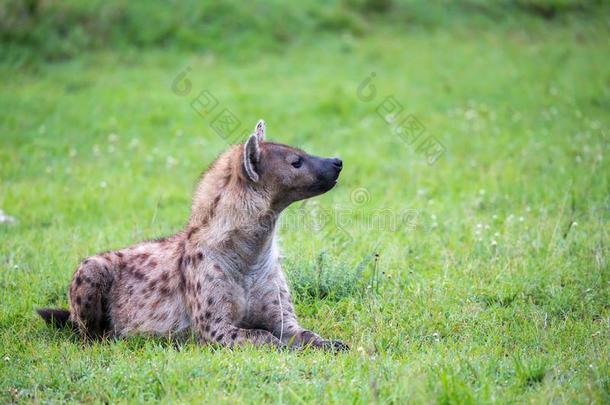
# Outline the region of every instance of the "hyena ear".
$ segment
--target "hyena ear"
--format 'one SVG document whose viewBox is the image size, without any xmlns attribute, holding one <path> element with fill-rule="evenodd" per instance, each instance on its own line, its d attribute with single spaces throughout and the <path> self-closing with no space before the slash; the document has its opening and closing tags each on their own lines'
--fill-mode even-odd
<svg viewBox="0 0 610 405">
<path fill-rule="evenodd" d="M 258 135 L 254 132 L 249 138 L 245 144 L 243 150 L 243 163 L 246 173 L 251 180 L 255 182 L 259 181 L 259 176 L 255 169 L 256 165 L 260 160 L 261 155 Z"/>
<path fill-rule="evenodd" d="M 260 119 L 262 120 L 259 120 L 255 127 L 255 131 L 254 132 L 256 136 L 257 136 L 259 141 L 264 141 L 266 128 L 264 120 Z"/>
</svg>

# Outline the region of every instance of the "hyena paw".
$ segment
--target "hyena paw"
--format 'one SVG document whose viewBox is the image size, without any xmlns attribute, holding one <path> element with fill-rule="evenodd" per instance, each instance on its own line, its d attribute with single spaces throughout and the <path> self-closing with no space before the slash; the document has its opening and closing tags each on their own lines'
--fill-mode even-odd
<svg viewBox="0 0 610 405">
<path fill-rule="evenodd" d="M 350 350 L 349 346 L 341 341 L 337 340 L 325 340 L 321 343 L 320 347 L 326 350 L 338 352 L 339 351 L 346 351 Z"/>
</svg>

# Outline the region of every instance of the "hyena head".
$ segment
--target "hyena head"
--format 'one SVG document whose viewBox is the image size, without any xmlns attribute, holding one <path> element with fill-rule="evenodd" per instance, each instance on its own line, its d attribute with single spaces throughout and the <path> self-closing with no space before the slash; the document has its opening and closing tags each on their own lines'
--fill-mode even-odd
<svg viewBox="0 0 610 405">
<path fill-rule="evenodd" d="M 256 189 L 264 190 L 271 200 L 272 207 L 281 210 L 293 202 L 325 193 L 335 186 L 342 168 L 342 161 L 338 158 L 325 158 L 311 155 L 299 149 L 286 145 L 265 141 L 265 123 L 261 119 L 256 126 L 255 131 L 244 144 L 243 151 L 243 168 L 247 177 L 253 184 Z"/>
</svg>

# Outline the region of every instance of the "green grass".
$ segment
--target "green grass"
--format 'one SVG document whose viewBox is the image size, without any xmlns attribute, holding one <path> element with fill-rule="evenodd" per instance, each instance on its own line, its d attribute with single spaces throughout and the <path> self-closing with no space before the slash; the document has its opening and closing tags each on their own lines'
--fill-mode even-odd
<svg viewBox="0 0 610 405">
<path fill-rule="evenodd" d="M 0 207 L 19 222 L 0 227 L 0 401 L 51 402 L 195 401 L 316 403 L 413 402 L 438 403 L 608 403 L 610 399 L 610 302 L 608 268 L 610 78 L 607 22 L 576 19 L 565 25 L 529 20 L 523 25 L 379 28 L 363 36 L 321 34 L 316 40 L 294 43 L 279 50 L 236 59 L 217 52 L 196 53 L 180 49 L 100 50 L 58 63 L 39 63 L 23 68 L 0 66 Z M 221 108 L 229 108 L 249 130 L 260 117 L 267 119 L 268 138 L 302 147 L 315 154 L 343 157 L 345 165 L 339 186 L 328 194 L 291 208 L 281 234 L 286 270 L 296 296 L 296 310 L 305 326 L 351 345 L 350 353 L 335 355 L 313 351 L 281 353 L 266 349 L 221 350 L 148 337 L 83 345 L 66 333 L 50 330 L 34 314 L 35 307 L 67 305 L 67 287 L 76 263 L 87 255 L 174 232 L 182 227 L 189 213 L 190 195 L 198 175 L 228 144 L 210 129 L 211 118 L 202 118 L 189 107 L 192 99 L 205 88 L 215 95 Z M 415 147 L 405 144 L 375 112 L 378 103 L 391 94 L 445 146 L 447 152 L 432 166 Z M 367 220 L 384 209 L 394 219 L 403 209 L 418 210 L 416 227 L 367 226 Z M 357 86 L 374 71 L 377 97 L 368 103 L 357 98 Z M 189 65 L 190 95 L 180 97 L 170 90 L 174 77 Z M 339 227 L 327 214 L 335 210 L 351 220 Z M 317 220 L 319 226 L 298 223 L 300 210 Z"/>
</svg>

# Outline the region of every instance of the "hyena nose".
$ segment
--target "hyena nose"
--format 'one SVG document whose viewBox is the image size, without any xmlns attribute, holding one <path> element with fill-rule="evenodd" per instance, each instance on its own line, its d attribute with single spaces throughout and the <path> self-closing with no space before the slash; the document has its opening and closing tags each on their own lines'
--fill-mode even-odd
<svg viewBox="0 0 610 405">
<path fill-rule="evenodd" d="M 339 158 L 333 158 L 332 161 L 333 166 L 339 170 L 341 170 L 343 165 L 343 163 L 341 159 Z"/>
</svg>

